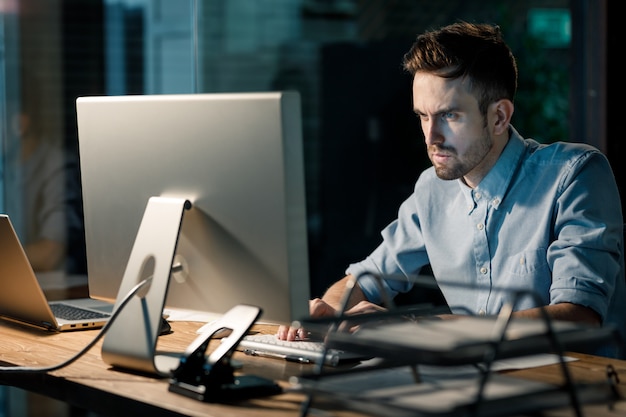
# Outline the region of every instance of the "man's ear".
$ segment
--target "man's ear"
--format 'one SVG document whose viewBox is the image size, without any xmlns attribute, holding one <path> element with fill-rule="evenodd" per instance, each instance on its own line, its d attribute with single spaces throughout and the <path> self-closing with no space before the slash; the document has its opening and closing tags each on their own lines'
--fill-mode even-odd
<svg viewBox="0 0 626 417">
<path fill-rule="evenodd" d="M 493 135 L 500 135 L 505 134 L 508 130 L 510 123 L 514 110 L 514 104 L 510 100 L 506 99 L 501 99 L 490 106 L 491 111 L 493 119 Z"/>
</svg>

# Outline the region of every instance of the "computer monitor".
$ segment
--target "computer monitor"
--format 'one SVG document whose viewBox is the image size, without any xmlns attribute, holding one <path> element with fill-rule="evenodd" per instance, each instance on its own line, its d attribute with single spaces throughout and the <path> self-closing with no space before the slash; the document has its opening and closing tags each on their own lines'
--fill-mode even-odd
<svg viewBox="0 0 626 417">
<path fill-rule="evenodd" d="M 234 93 L 81 97 L 76 100 L 89 288 L 91 298 L 115 301 L 148 199 L 154 196 L 185 198 L 193 204 L 184 214 L 175 258 L 185 269 L 171 278 L 165 304 L 169 308 L 180 308 L 222 314 L 238 304 L 250 304 L 263 308 L 262 321 L 288 323 L 308 315 L 309 283 L 300 96 L 297 92 L 265 92 L 261 93 Z"/>
</svg>

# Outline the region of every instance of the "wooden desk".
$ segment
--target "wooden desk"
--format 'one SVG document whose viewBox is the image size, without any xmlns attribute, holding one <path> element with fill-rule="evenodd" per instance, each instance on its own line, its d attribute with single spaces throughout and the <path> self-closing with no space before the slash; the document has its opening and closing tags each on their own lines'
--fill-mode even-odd
<svg viewBox="0 0 626 417">
<path fill-rule="evenodd" d="M 0 383 L 17 387 L 42 394 L 101 414 L 118 416 L 129 415 L 174 416 L 240 416 L 263 417 L 298 416 L 301 405 L 305 398 L 304 394 L 292 392 L 264 398 L 253 399 L 230 405 L 200 402 L 168 391 L 168 379 L 149 376 L 144 376 L 112 369 L 102 361 L 100 355 L 101 341 L 77 361 L 65 368 L 46 374 L 0 374 Z M 57 364 L 72 356 L 95 337 L 97 330 L 83 331 L 68 333 L 49 333 L 3 322 L 0 325 L 0 363 L 5 365 L 46 366 Z M 238 353 L 234 356 L 244 364 L 243 372 L 277 380 L 286 388 L 288 377 L 313 370 L 312 365 L 302 365 L 279 360 L 253 357 Z M 626 362 L 591 356 L 574 354 L 581 360 L 569 364 L 573 377 L 586 382 L 603 381 L 606 377 L 606 365 L 611 364 L 619 374 L 621 395 L 626 395 Z M 158 349 L 181 351 L 195 338 L 200 323 L 172 322 L 174 333 L 160 338 Z M 562 378 L 557 365 L 543 367 L 513 372 L 521 377 L 558 383 Z M 626 415 L 626 402 L 618 402 L 612 411 L 605 405 L 586 406 L 585 411 L 589 417 L 613 417 Z M 316 398 L 312 408 L 325 410 L 336 416 L 358 416 L 356 412 L 334 409 L 333 405 Z M 573 416 L 570 409 L 543 414 L 547 416 Z M 258 330 L 273 332 L 268 326 L 255 326 Z"/>
</svg>

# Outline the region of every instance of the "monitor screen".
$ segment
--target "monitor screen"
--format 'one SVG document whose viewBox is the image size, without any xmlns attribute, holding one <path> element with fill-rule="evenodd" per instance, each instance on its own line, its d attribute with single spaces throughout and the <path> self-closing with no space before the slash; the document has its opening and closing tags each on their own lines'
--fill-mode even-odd
<svg viewBox="0 0 626 417">
<path fill-rule="evenodd" d="M 263 308 L 261 320 L 284 323 L 299 319 L 308 314 L 309 284 L 300 98 L 298 92 L 268 92 L 264 93 L 233 93 L 79 97 L 76 102 L 88 272 L 90 297 L 115 301 L 143 214 L 149 199 L 154 196 L 185 198 L 191 202 L 192 208 L 184 213 L 175 260 L 185 268 L 171 277 L 165 306 L 222 314 L 238 304 L 250 304 Z"/>
</svg>

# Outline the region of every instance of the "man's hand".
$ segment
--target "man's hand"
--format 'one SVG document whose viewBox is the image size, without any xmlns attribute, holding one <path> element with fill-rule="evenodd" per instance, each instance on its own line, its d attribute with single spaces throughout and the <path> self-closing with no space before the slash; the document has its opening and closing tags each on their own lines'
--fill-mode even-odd
<svg viewBox="0 0 626 417">
<path fill-rule="evenodd" d="M 386 309 L 379 305 L 372 303 L 368 301 L 361 301 L 354 306 L 346 311 L 345 314 L 348 315 L 364 314 L 378 312 L 386 311 Z"/>
<path fill-rule="evenodd" d="M 336 310 L 326 302 L 320 298 L 316 298 L 309 301 L 309 308 L 311 317 L 327 317 L 336 315 Z M 296 340 L 302 340 L 307 338 L 307 332 L 302 328 L 293 327 L 291 326 L 281 325 L 277 332 L 277 338 L 281 340 L 287 340 L 291 341 Z"/>
<path fill-rule="evenodd" d="M 309 300 L 310 313 L 311 317 L 325 317 L 336 316 L 337 310 L 320 298 Z M 302 340 L 308 338 L 308 333 L 305 329 L 289 326 L 281 325 L 277 332 L 277 338 L 281 340 Z M 348 315 L 366 314 L 385 310 L 384 308 L 368 301 L 361 301 L 344 313 Z M 350 330 L 356 330 L 354 328 Z"/>
<path fill-rule="evenodd" d="M 347 304 L 348 308 L 345 314 L 362 314 L 367 312 L 380 311 L 385 309 L 365 300 L 365 296 L 358 285 L 352 287 L 353 280 L 352 276 L 348 275 L 333 284 L 326 292 L 322 298 L 316 298 L 309 301 L 309 312 L 311 317 L 329 317 L 337 315 L 347 288 L 352 288 L 351 294 Z M 308 332 L 301 328 L 283 325 L 279 327 L 277 334 L 277 338 L 283 340 L 298 340 L 308 338 Z"/>
</svg>

